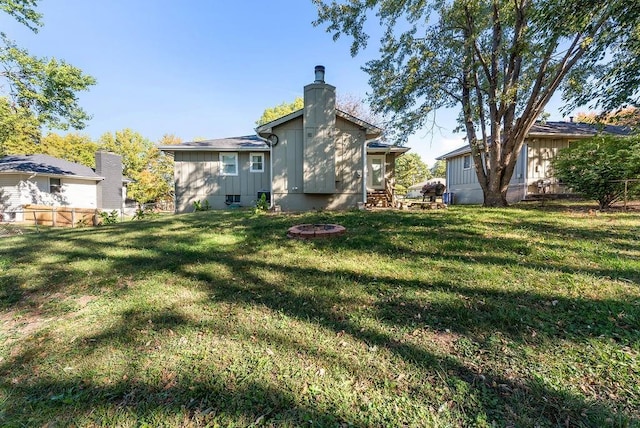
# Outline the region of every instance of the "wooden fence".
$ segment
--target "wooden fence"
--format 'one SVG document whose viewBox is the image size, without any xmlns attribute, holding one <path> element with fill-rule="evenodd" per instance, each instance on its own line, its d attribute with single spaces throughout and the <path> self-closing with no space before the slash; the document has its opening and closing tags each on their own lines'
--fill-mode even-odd
<svg viewBox="0 0 640 428">
<path fill-rule="evenodd" d="M 24 216 L 24 223 L 28 224 L 49 226 L 58 227 L 74 227 L 79 224 L 88 225 L 97 225 L 100 221 L 99 211 L 94 208 L 79 208 L 58 206 L 58 207 L 35 205 L 25 205 L 23 210 Z"/>
</svg>

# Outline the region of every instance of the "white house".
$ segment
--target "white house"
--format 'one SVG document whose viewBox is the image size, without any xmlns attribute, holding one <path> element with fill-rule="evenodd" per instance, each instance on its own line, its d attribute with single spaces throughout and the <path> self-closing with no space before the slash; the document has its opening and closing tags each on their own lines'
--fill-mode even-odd
<svg viewBox="0 0 640 428">
<path fill-rule="evenodd" d="M 122 209 L 123 191 L 122 165 L 120 155 L 99 151 L 96 155 L 96 171 L 87 166 L 42 154 L 28 155 L 11 155 L 0 158 L 0 212 L 2 221 L 24 221 L 22 212 L 25 205 L 65 206 L 80 208 L 92 208 L 104 210 L 118 210 Z"/>
</svg>

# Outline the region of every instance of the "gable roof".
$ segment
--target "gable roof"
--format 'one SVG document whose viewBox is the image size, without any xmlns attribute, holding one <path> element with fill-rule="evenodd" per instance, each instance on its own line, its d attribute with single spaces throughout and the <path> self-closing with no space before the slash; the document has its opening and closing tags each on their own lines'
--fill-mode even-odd
<svg viewBox="0 0 640 428">
<path fill-rule="evenodd" d="M 34 174 L 58 177 L 71 177 L 79 179 L 88 179 L 96 181 L 100 181 L 105 178 L 96 174 L 94 170 L 87 166 L 46 155 L 40 154 L 26 156 L 24 155 L 11 155 L 0 158 L 0 174 L 13 174 L 17 173 L 30 174 Z"/>
<path fill-rule="evenodd" d="M 376 126 L 354 116 L 337 108 L 336 109 L 336 116 L 351 122 L 365 129 L 367 139 L 375 138 L 381 135 L 383 131 L 382 129 Z M 302 108 L 272 121 L 266 123 L 256 128 L 257 133 L 265 136 L 271 133 L 273 128 L 297 118 L 303 116 L 304 109 Z"/>
<path fill-rule="evenodd" d="M 536 122 L 529 131 L 527 138 L 544 137 L 588 138 L 596 135 L 602 133 L 622 136 L 631 134 L 631 130 L 629 127 L 614 125 L 598 125 L 574 122 L 545 122 L 547 123 Z M 467 144 L 436 158 L 438 160 L 444 160 L 461 155 L 470 153 L 471 149 Z"/>
<path fill-rule="evenodd" d="M 159 146 L 159 149 L 166 152 L 187 151 L 224 151 L 228 152 L 251 151 L 268 151 L 269 147 L 261 138 L 255 135 L 248 135 L 250 136 L 233 137 L 218 139 L 214 139 L 181 143 L 183 144 Z"/>
</svg>

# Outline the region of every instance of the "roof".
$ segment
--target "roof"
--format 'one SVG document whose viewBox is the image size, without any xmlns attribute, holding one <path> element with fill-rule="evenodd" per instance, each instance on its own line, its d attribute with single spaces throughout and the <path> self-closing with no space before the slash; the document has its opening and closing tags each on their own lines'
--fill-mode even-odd
<svg viewBox="0 0 640 428">
<path fill-rule="evenodd" d="M 168 152 L 183 151 L 226 151 L 230 152 L 243 151 L 268 151 L 269 147 L 261 138 L 255 135 L 248 135 L 250 136 L 233 137 L 218 139 L 214 139 L 182 143 L 177 145 L 171 145 L 159 146 L 160 150 Z"/>
<path fill-rule="evenodd" d="M 411 149 L 407 147 L 398 146 L 384 143 L 379 140 L 374 140 L 367 142 L 367 153 L 405 153 Z"/>
<path fill-rule="evenodd" d="M 87 166 L 46 155 L 40 154 L 26 156 L 24 155 L 11 155 L 0 158 L 0 174 L 13 174 L 17 173 L 32 174 L 36 174 L 50 176 L 69 176 L 80 179 L 89 179 L 97 181 L 105 179 L 94 172 L 94 170 Z"/>
<path fill-rule="evenodd" d="M 376 126 L 337 108 L 336 109 L 336 116 L 340 117 L 357 125 L 366 130 L 367 138 L 375 138 L 382 134 L 383 130 Z M 256 132 L 260 134 L 271 134 L 273 128 L 287 122 L 302 116 L 305 109 L 302 108 L 284 116 L 264 124 L 256 128 Z"/>
<path fill-rule="evenodd" d="M 544 137 L 562 137 L 587 138 L 602 133 L 622 136 L 631 134 L 631 129 L 628 127 L 613 125 L 601 125 L 573 122 L 536 122 L 528 133 L 527 138 Z M 468 144 L 436 158 L 438 160 L 443 160 L 470 153 L 471 149 Z"/>
<path fill-rule="evenodd" d="M 627 127 L 614 125 L 597 125 L 585 123 L 573 122 L 548 122 L 544 123 L 536 122 L 532 127 L 528 135 L 529 137 L 538 136 L 583 136 L 587 137 L 602 133 L 617 135 L 630 135 L 631 129 Z"/>
</svg>

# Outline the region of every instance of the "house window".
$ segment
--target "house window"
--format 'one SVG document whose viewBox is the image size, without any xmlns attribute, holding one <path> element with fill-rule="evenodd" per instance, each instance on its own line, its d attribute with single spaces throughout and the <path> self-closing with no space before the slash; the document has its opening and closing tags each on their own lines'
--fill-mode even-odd
<svg viewBox="0 0 640 428">
<path fill-rule="evenodd" d="M 253 172 L 264 172 L 264 154 L 262 153 L 251 153 L 250 156 L 250 171 Z"/>
<path fill-rule="evenodd" d="M 220 153 L 221 175 L 230 176 L 238 176 L 238 153 Z"/>
<path fill-rule="evenodd" d="M 49 192 L 53 194 L 57 194 L 61 193 L 61 180 L 58 178 L 49 178 Z"/>
<path fill-rule="evenodd" d="M 471 156 L 469 155 L 465 155 L 463 159 L 463 168 L 466 169 L 470 169 L 471 167 Z"/>
<path fill-rule="evenodd" d="M 235 204 L 239 204 L 240 202 L 240 195 L 225 195 L 225 204 L 228 205 Z"/>
</svg>

